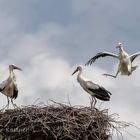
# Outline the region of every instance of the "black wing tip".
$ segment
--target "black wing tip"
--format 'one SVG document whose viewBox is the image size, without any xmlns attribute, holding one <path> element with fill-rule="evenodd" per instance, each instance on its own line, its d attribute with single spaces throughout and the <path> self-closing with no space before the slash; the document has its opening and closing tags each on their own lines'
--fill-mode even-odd
<svg viewBox="0 0 140 140">
<path fill-rule="evenodd" d="M 106 95 L 106 97 L 110 98 L 110 94 L 111 95 L 113 94 L 111 92 L 106 90 L 107 97 Z"/>
<path fill-rule="evenodd" d="M 13 99 L 16 99 L 18 95 L 18 90 L 19 89 L 15 88 L 14 89 Z"/>
<path fill-rule="evenodd" d="M 100 100 L 105 101 L 110 101 L 110 96 L 100 96 L 96 94 L 95 97 Z"/>
<path fill-rule="evenodd" d="M 112 95 L 112 93 L 104 88 L 105 87 L 101 87 L 105 94 L 105 96 L 103 97 L 110 99 L 110 95 Z"/>
<path fill-rule="evenodd" d="M 110 98 L 106 98 L 102 101 L 110 101 Z"/>
<path fill-rule="evenodd" d="M 0 92 L 1 92 L 6 88 L 4 87 L 5 88 L 0 88 Z"/>
<path fill-rule="evenodd" d="M 85 62 L 85 66 L 91 65 L 89 60 L 86 64 Z"/>
<path fill-rule="evenodd" d="M 86 66 L 91 65 L 95 62 L 94 58 L 92 58 L 84 65 Z"/>
<path fill-rule="evenodd" d="M 87 62 L 86 61 L 85 66 L 88 66 L 89 64 L 89 62 Z"/>
<path fill-rule="evenodd" d="M 113 94 L 109 91 L 105 89 L 108 94 L 108 95 L 112 95 Z"/>
<path fill-rule="evenodd" d="M 108 91 L 109 94 L 112 95 L 112 93 Z"/>
<path fill-rule="evenodd" d="M 110 101 L 110 97 L 105 97 L 104 96 L 103 101 Z"/>
<path fill-rule="evenodd" d="M 100 52 L 98 53 L 88 61 L 85 65 L 92 65 L 95 61 L 95 60 L 99 58 L 102 53 L 103 52 Z"/>
<path fill-rule="evenodd" d="M 85 65 L 85 66 L 92 65 L 95 61 L 95 60 L 99 58 L 102 53 L 103 52 L 97 52 L 99 53 L 95 53 L 97 54 L 89 60 Z"/>
</svg>

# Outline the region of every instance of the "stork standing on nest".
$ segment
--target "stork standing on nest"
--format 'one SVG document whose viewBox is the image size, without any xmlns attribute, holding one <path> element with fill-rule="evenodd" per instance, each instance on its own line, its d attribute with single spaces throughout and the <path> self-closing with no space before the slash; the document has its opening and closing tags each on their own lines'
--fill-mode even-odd
<svg viewBox="0 0 140 140">
<path fill-rule="evenodd" d="M 131 75 L 134 70 L 137 70 L 135 69 L 139 66 L 132 66 L 132 62 L 134 61 L 136 57 L 140 55 L 140 52 L 135 53 L 131 55 L 129 55 L 125 52 L 123 48 L 123 44 L 121 43 L 117 43 L 119 44 L 115 47 L 118 48 L 119 48 L 119 53 L 118 55 L 108 52 L 103 52 L 97 53 L 97 55 L 90 59 L 85 65 L 90 65 L 95 62 L 95 60 L 101 57 L 103 57 L 110 56 L 118 59 L 119 60 L 119 64 L 118 69 L 116 75 L 104 74 L 102 75 L 109 76 L 116 78 L 120 71 L 122 75 L 129 75 L 127 76 Z"/>
<path fill-rule="evenodd" d="M 96 84 L 89 80 L 85 78 L 84 78 L 82 74 L 83 70 L 82 66 L 78 66 L 77 69 L 71 74 L 73 75 L 77 72 L 79 72 L 77 76 L 77 80 L 81 86 L 86 92 L 90 94 L 92 98 L 91 103 L 91 108 L 93 104 L 94 101 L 94 107 L 97 101 L 96 98 L 101 100 L 104 101 L 109 101 L 110 99 L 110 97 L 111 93 L 101 86 L 97 84 Z"/>
<path fill-rule="evenodd" d="M 20 68 L 13 64 L 11 65 L 9 65 L 9 77 L 4 81 L 0 84 L 0 92 L 6 96 L 7 96 L 8 104 L 3 108 L 9 107 L 9 98 L 11 98 L 11 102 L 15 108 L 16 104 L 13 103 L 13 99 L 16 99 L 18 95 L 18 90 L 16 82 L 16 77 L 13 71 L 15 69 L 22 71 Z"/>
</svg>

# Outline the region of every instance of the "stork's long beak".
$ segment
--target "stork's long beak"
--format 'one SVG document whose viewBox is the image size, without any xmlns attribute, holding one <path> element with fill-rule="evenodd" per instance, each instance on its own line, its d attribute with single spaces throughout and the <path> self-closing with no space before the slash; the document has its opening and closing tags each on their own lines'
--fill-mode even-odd
<svg viewBox="0 0 140 140">
<path fill-rule="evenodd" d="M 77 69 L 71 74 L 73 75 L 79 70 Z"/>
<path fill-rule="evenodd" d="M 14 70 L 15 69 L 22 71 L 22 69 L 16 66 L 14 66 Z"/>
</svg>

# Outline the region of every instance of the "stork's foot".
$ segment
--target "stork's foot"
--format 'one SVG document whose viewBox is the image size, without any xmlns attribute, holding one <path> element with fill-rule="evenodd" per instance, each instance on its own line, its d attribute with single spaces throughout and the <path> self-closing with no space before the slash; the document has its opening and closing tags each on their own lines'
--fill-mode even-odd
<svg viewBox="0 0 140 140">
<path fill-rule="evenodd" d="M 107 77 L 108 76 L 115 78 L 116 78 L 116 76 L 108 74 L 102 74 L 102 75 Z"/>
<path fill-rule="evenodd" d="M 102 75 L 107 77 L 109 75 L 107 74 L 102 74 Z"/>
<path fill-rule="evenodd" d="M 21 108 L 16 105 L 17 104 L 12 103 L 12 104 L 15 110 L 15 108 Z"/>
<path fill-rule="evenodd" d="M 8 104 L 0 110 L 1 112 L 5 110 L 5 109 L 9 109 L 9 104 Z"/>
<path fill-rule="evenodd" d="M 15 109 L 16 108 L 20 108 L 15 104 L 14 103 L 12 98 L 11 101 L 11 102 L 14 108 Z"/>
</svg>

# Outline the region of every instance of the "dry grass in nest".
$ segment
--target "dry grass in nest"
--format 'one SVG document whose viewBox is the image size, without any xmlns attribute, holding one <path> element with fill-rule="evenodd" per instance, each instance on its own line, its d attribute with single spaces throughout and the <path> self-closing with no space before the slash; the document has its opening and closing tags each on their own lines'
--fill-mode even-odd
<svg viewBox="0 0 140 140">
<path fill-rule="evenodd" d="M 35 105 L 19 108 L 18 108 L 11 110 L 7 110 L 3 112 L 0 112 L 0 140 L 2 139 L 19 140 L 46 140 L 44 139 L 51 140 L 107 140 L 112 139 L 112 134 L 114 130 L 118 132 L 121 136 L 120 128 L 124 128 L 128 126 L 129 124 L 122 122 L 117 121 L 116 118 L 116 114 L 111 114 L 110 116 L 107 109 L 106 109 L 99 111 L 98 109 L 89 107 L 71 107 L 73 106 L 53 102 L 53 105 L 47 105 L 42 107 L 40 106 L 35 106 Z"/>
</svg>

